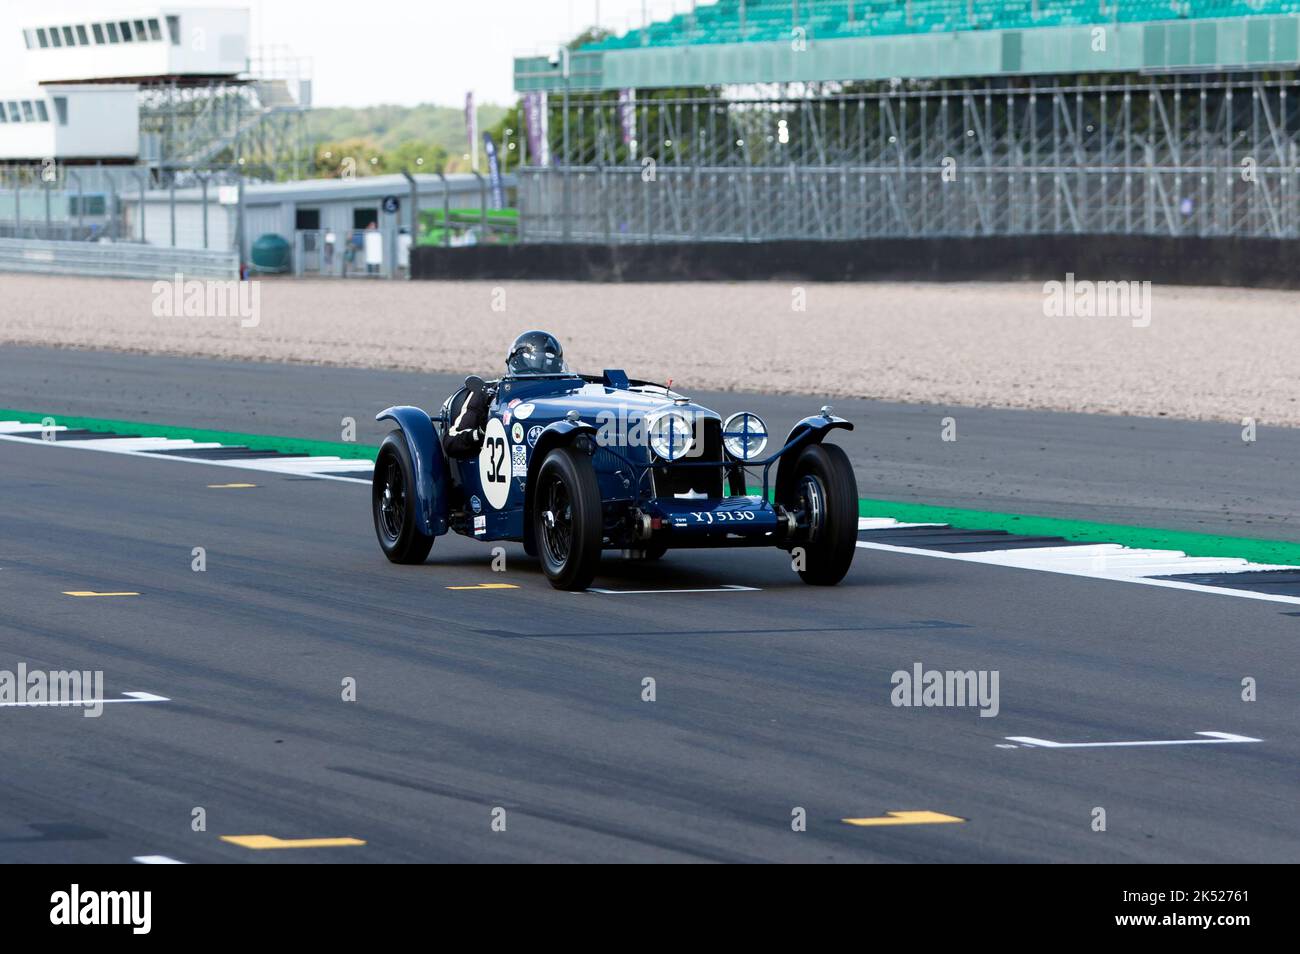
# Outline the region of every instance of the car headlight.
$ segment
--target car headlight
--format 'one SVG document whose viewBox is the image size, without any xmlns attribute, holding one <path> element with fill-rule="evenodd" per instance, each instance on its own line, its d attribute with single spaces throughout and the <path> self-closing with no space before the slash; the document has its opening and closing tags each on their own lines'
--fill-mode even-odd
<svg viewBox="0 0 1300 954">
<path fill-rule="evenodd" d="M 694 445 L 694 429 L 692 420 L 687 414 L 677 411 L 670 411 L 659 415 L 650 421 L 647 429 L 649 446 L 655 455 L 665 461 L 674 461 L 688 456 Z"/>
<path fill-rule="evenodd" d="M 745 462 L 759 457 L 767 445 L 768 439 L 767 426 L 759 416 L 751 412 L 741 412 L 732 415 L 723 423 L 723 442 L 728 453 L 734 458 Z"/>
</svg>

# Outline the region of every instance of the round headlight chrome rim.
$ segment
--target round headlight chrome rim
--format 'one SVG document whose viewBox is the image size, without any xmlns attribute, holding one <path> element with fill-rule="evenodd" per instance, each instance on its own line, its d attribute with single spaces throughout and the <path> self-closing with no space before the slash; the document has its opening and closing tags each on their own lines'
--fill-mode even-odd
<svg viewBox="0 0 1300 954">
<path fill-rule="evenodd" d="M 674 462 L 686 457 L 691 453 L 694 445 L 694 428 L 693 423 L 687 414 L 675 410 L 662 413 L 650 420 L 647 426 L 647 437 L 650 448 L 657 457 L 666 462 Z"/>
<path fill-rule="evenodd" d="M 723 424 L 723 443 L 728 453 L 737 460 L 750 461 L 759 457 L 767 446 L 768 440 L 768 430 L 764 421 L 756 413 L 745 411 L 730 415 Z"/>
</svg>

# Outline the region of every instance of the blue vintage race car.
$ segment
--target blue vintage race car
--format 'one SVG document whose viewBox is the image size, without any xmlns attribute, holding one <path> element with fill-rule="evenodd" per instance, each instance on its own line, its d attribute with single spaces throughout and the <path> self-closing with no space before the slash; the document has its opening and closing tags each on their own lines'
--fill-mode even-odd
<svg viewBox="0 0 1300 954">
<path fill-rule="evenodd" d="M 390 407 L 376 416 L 398 425 L 382 442 L 373 476 L 372 507 L 379 543 L 391 562 L 423 563 L 436 537 L 450 530 L 485 541 L 520 541 L 528 554 L 537 556 L 553 587 L 584 590 L 595 576 L 602 549 L 623 550 L 633 557 L 656 559 L 672 548 L 768 546 L 790 551 L 805 583 L 831 585 L 845 577 L 856 550 L 858 502 L 854 472 L 842 448 L 823 441 L 832 430 L 854 427 L 825 408 L 795 425 L 781 448 L 766 457 L 767 428 L 757 415 L 744 411 L 726 419 L 662 385 L 630 379 L 622 370 L 606 370 L 599 376 L 572 373 L 561 361 L 522 362 L 514 358 L 505 377 L 490 382 L 471 376 L 435 418 L 415 406 Z M 486 421 L 473 455 L 450 456 L 445 443 L 454 427 L 452 409 L 463 405 L 467 389 L 475 389 L 485 403 Z M 761 472 L 762 495 L 749 494 L 747 475 Z"/>
</svg>

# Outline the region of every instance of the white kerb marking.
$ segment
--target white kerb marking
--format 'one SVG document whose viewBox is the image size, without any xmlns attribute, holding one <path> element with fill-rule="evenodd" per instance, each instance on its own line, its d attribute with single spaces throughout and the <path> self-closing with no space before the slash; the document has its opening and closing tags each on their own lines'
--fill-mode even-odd
<svg viewBox="0 0 1300 954">
<path fill-rule="evenodd" d="M 1089 559 L 1076 561 L 1045 559 L 1038 563 L 1029 557 L 1009 559 L 1008 554 L 1033 552 L 1043 549 L 1059 551 L 1088 549 L 1092 547 L 1018 548 L 1013 551 L 984 551 L 968 553 L 955 553 L 858 540 L 856 547 L 939 559 L 1040 571 L 1118 582 L 1124 582 L 1265 601 L 1300 605 L 1300 597 L 1174 580 L 1158 579 L 1137 575 L 1127 568 L 1123 570 L 1113 564 L 1111 569 L 1100 569 Z M 1177 551 L 1147 551 L 1167 554 L 1160 563 L 1147 557 L 1147 568 L 1166 575 L 1201 572 L 1196 569 L 1182 569 L 1188 564 L 1181 561 L 1194 561 L 1201 558 L 1189 558 Z M 1229 572 L 1244 572 L 1256 570 L 1299 569 L 1294 567 L 1244 563 L 1239 566 L 1230 560 L 1235 568 Z M 1127 549 L 1115 544 L 1105 544 L 1097 547 Z"/>
<path fill-rule="evenodd" d="M 0 431 L 0 440 L 18 443 L 65 449 L 77 449 L 130 456 L 140 459 L 212 466 L 329 480 L 367 484 L 372 483 L 369 477 L 340 476 L 341 473 L 354 472 L 369 475 L 373 470 L 373 462 L 362 459 L 342 459 L 333 457 L 208 459 L 178 455 L 159 455 L 146 453 L 145 450 L 174 449 L 186 449 L 170 441 L 140 445 L 134 439 L 113 438 L 100 440 L 43 442 Z M 195 450 L 227 446 L 219 444 L 190 444 Z M 37 425 L 34 430 L 42 430 Z"/>
<path fill-rule="evenodd" d="M 1019 743 L 1026 746 L 1057 749 L 1069 748 L 1121 747 L 1240 743 L 1258 743 L 1264 740 L 1230 733 L 1211 731 L 1201 731 L 1194 734 L 1208 738 L 1171 740 L 1149 740 L 1102 742 L 1064 743 L 1030 737 L 1004 737 L 1010 741 Z"/>
</svg>

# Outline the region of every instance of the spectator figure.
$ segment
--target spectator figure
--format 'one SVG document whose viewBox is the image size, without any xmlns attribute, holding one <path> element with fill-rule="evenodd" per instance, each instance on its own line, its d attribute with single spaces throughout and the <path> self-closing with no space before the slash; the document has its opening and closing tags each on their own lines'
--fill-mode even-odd
<svg viewBox="0 0 1300 954">
<path fill-rule="evenodd" d="M 345 272 L 352 267 L 359 267 L 358 263 L 364 252 L 364 232 L 355 230 L 350 233 L 348 241 L 348 247 L 345 252 Z"/>
<path fill-rule="evenodd" d="M 383 235 L 378 229 L 377 223 L 371 221 L 364 234 L 364 245 L 367 274 L 378 274 L 383 262 Z"/>
</svg>

